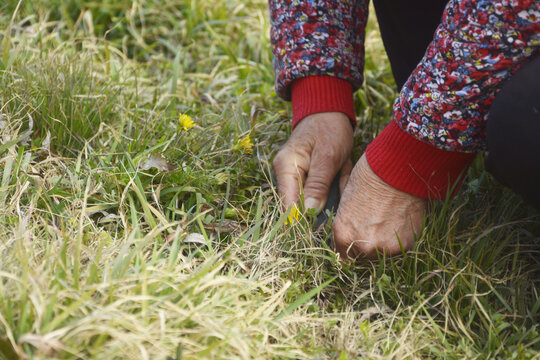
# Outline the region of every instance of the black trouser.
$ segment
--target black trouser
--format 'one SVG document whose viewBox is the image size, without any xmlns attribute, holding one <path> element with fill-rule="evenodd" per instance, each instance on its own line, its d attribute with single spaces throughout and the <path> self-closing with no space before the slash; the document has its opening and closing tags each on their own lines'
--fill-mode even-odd
<svg viewBox="0 0 540 360">
<path fill-rule="evenodd" d="M 487 124 L 487 145 L 488 155 L 486 159 L 486 169 L 494 175 L 498 180 L 518 193 L 528 202 L 540 209 L 540 56 L 538 56 L 522 68 L 507 81 L 496 97 L 490 109 Z"/>
<path fill-rule="evenodd" d="M 440 24 L 443 12 L 448 0 L 374 0 L 374 4 L 384 45 L 390 61 L 396 84 L 400 89 L 421 60 L 429 44 L 434 36 L 436 28 Z"/>
<path fill-rule="evenodd" d="M 486 169 L 490 172 L 501 182 L 523 196 L 525 200 L 540 208 L 540 57 L 536 57 L 507 81 L 495 99 L 488 116 L 487 127 L 487 139 L 488 155 L 486 159 Z M 440 22 L 447 0 L 373 0 L 384 45 L 389 58 L 396 84 L 400 89 L 422 58 Z"/>
</svg>

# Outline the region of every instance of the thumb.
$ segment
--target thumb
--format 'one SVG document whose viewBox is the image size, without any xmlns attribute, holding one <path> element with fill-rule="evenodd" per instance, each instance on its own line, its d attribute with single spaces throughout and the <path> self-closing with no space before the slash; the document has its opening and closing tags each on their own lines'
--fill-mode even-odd
<svg viewBox="0 0 540 360">
<path fill-rule="evenodd" d="M 273 162 L 273 165 L 278 185 L 279 193 L 281 195 L 284 209 L 286 209 L 298 201 L 301 184 L 304 182 L 306 174 L 305 169 L 308 167 L 305 165 L 309 164 L 309 160 L 295 154 L 295 153 L 285 149 L 278 153 Z"/>
<path fill-rule="evenodd" d="M 331 157 L 329 157 L 327 153 L 314 152 L 311 161 L 304 188 L 305 208 L 317 208 L 319 211 L 323 209 L 326 203 L 330 186 L 339 169 L 340 164 L 332 163 Z"/>
</svg>

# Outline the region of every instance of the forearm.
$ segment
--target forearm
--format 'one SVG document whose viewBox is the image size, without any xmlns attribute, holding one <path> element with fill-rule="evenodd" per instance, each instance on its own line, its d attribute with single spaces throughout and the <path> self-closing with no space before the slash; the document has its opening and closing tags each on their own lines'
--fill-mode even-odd
<svg viewBox="0 0 540 360">
<path fill-rule="evenodd" d="M 394 120 L 407 132 L 419 139 L 438 148 L 452 151 L 477 152 L 485 148 L 485 138 L 486 120 L 489 109 L 496 95 L 506 80 L 540 50 L 540 1 L 521 1 L 509 6 L 507 1 L 499 0 L 487 3 L 473 0 L 454 0 L 449 2 L 440 25 L 423 59 L 409 78 L 394 106 L 395 114 Z"/>
<path fill-rule="evenodd" d="M 276 81 L 276 90 L 279 96 L 286 100 L 293 100 L 295 124 L 304 117 L 316 112 L 333 111 L 345 112 L 353 121 L 352 93 L 361 85 L 363 78 L 364 49 L 363 44 L 368 11 L 368 0 L 351 1 L 339 0 L 318 0 L 314 1 L 300 0 L 295 1 L 269 0 L 269 5 L 272 25 L 271 35 L 274 57 L 274 66 Z M 320 77 L 299 83 L 295 86 L 295 81 L 309 77 Z"/>
<path fill-rule="evenodd" d="M 461 1 L 455 0 L 449 2 L 440 25 L 424 57 L 403 88 L 394 106 L 395 113 L 394 122 L 367 148 L 367 159 L 374 172 L 393 187 L 422 197 L 443 198 L 458 187 L 467 168 L 474 158 L 476 153 L 485 147 L 487 113 L 495 96 L 504 82 L 533 56 L 539 53 L 539 2 L 525 1 L 513 6 L 502 5 L 502 1 L 492 1 L 489 6 L 474 0 Z"/>
</svg>

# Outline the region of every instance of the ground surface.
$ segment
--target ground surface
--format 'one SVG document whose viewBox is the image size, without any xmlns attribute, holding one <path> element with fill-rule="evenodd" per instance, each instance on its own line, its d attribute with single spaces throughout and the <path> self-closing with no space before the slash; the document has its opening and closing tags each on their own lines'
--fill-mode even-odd
<svg viewBox="0 0 540 360">
<path fill-rule="evenodd" d="M 290 131 L 290 107 L 274 96 L 266 4 L 264 0 L 152 0 L 122 1 L 46 0 L 26 1 L 4 0 L 0 10 L 0 358 L 69 359 L 226 359 L 479 358 L 539 358 L 540 345 L 539 251 L 540 217 L 486 174 L 479 159 L 468 174 L 467 184 L 455 200 L 434 204 L 413 252 L 399 258 L 364 264 L 344 264 L 311 232 L 308 218 L 289 225 L 279 211 L 271 183 L 270 160 Z M 367 44 L 366 82 L 355 98 L 359 116 L 355 159 L 390 118 L 392 98 L 396 95 L 388 65 L 372 19 Z"/>
</svg>

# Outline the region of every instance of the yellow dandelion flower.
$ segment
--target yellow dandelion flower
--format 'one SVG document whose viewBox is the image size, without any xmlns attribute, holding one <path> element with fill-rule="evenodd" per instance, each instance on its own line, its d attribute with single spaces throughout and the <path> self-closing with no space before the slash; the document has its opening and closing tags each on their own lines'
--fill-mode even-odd
<svg viewBox="0 0 540 360">
<path fill-rule="evenodd" d="M 301 215 L 300 211 L 299 211 L 297 206 L 295 203 L 291 209 L 286 221 L 285 222 L 286 225 L 292 225 L 294 222 L 299 220 Z"/>
<path fill-rule="evenodd" d="M 237 149 L 243 149 L 244 152 L 248 154 L 251 154 L 253 150 L 253 143 L 251 140 L 249 135 L 246 135 L 245 137 L 239 140 L 238 141 L 237 145 Z"/>
<path fill-rule="evenodd" d="M 179 123 L 182 128 L 186 131 L 195 126 L 195 124 L 191 117 L 189 115 L 181 113 L 179 117 Z"/>
</svg>

